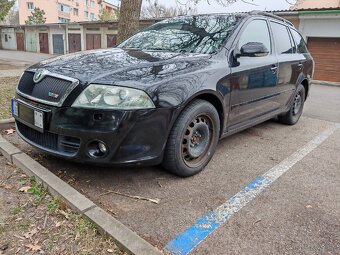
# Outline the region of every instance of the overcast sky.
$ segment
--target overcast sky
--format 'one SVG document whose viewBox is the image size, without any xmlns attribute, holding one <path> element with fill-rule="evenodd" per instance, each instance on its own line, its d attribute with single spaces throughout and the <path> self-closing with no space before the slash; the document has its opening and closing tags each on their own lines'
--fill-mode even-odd
<svg viewBox="0 0 340 255">
<path fill-rule="evenodd" d="M 235 12 L 245 12 L 253 10 L 268 10 L 266 11 L 275 10 L 285 10 L 289 9 L 290 5 L 284 0 L 247 0 L 255 5 L 245 3 L 240 0 L 233 4 L 227 7 L 224 7 L 216 3 L 216 0 L 209 0 L 210 6 L 206 0 L 200 0 L 199 4 L 197 4 L 197 13 L 212 13 Z M 188 2 L 188 0 L 159 0 L 159 2 L 167 6 L 175 6 L 178 1 L 182 3 Z M 106 0 L 115 4 L 120 0 Z M 148 1 L 143 0 L 144 5 Z M 296 2 L 293 0 L 287 0 L 290 2 Z"/>
</svg>

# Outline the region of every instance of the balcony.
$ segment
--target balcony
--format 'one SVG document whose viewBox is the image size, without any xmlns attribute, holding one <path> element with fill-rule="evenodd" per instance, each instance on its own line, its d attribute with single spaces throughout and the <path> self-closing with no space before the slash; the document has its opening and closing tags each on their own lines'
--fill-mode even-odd
<svg viewBox="0 0 340 255">
<path fill-rule="evenodd" d="M 68 12 L 58 11 L 58 16 L 64 18 L 70 18 L 71 16 L 70 12 Z"/>
</svg>

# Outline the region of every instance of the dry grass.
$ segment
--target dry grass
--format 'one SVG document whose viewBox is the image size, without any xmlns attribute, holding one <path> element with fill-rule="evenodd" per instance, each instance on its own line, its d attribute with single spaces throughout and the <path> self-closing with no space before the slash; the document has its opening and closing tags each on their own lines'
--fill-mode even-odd
<svg viewBox="0 0 340 255">
<path fill-rule="evenodd" d="M 15 88 L 18 81 L 19 77 L 3 77 L 5 78 L 0 78 L 0 120 L 2 119 L 6 119 L 11 117 L 11 98 L 13 98 L 15 94 Z"/>
<path fill-rule="evenodd" d="M 36 183 L 34 179 L 30 179 L 14 166 L 6 162 L 3 156 L 0 157 L 0 254 L 89 254 L 123 254 L 114 243 L 112 239 L 103 236 L 98 233 L 95 225 L 80 215 L 71 211 L 57 197 L 52 198 L 44 188 Z"/>
</svg>

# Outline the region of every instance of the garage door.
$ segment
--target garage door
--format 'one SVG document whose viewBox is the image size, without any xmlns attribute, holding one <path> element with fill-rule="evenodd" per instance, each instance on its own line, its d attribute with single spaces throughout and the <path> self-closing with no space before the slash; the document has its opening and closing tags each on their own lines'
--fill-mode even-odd
<svg viewBox="0 0 340 255">
<path fill-rule="evenodd" d="M 69 35 L 68 33 L 69 50 L 69 53 L 72 53 L 76 52 L 81 51 L 81 35 L 79 34 L 74 34 L 70 33 Z"/>
<path fill-rule="evenodd" d="M 315 61 L 316 65 L 314 79 L 318 80 L 336 82 L 340 82 L 340 38 L 308 38 L 308 47 Z"/>
<path fill-rule="evenodd" d="M 63 35 L 59 34 L 54 34 L 52 35 L 53 43 L 53 53 L 56 54 L 64 54 L 64 44 Z"/>
<path fill-rule="evenodd" d="M 26 31 L 26 50 L 32 52 L 36 52 L 37 50 L 36 36 L 35 32 L 31 31 Z"/>
<path fill-rule="evenodd" d="M 86 37 L 86 50 L 98 49 L 101 48 L 101 35 L 99 34 L 87 34 Z"/>
</svg>

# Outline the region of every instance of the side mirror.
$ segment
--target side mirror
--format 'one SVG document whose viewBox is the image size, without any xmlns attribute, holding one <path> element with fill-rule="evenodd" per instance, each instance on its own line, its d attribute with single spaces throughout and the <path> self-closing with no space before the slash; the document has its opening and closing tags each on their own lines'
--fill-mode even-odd
<svg viewBox="0 0 340 255">
<path fill-rule="evenodd" d="M 249 42 L 241 47 L 240 51 L 238 52 L 237 57 L 245 56 L 246 57 L 260 57 L 267 56 L 269 53 L 269 51 L 263 43 L 257 42 Z"/>
</svg>

